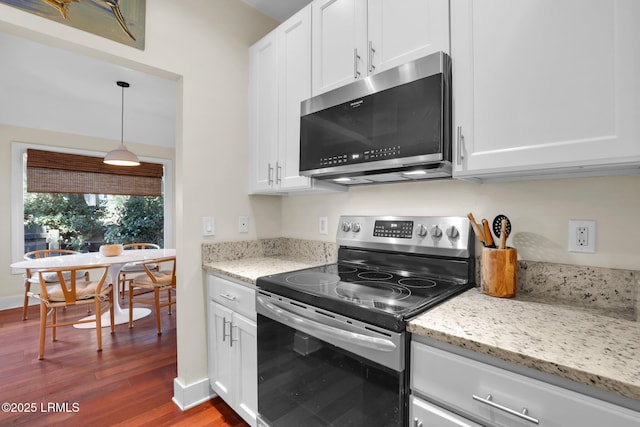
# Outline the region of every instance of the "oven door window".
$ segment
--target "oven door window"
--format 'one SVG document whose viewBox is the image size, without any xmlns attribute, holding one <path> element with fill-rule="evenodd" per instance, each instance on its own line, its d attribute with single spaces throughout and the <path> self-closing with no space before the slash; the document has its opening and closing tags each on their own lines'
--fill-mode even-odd
<svg viewBox="0 0 640 427">
<path fill-rule="evenodd" d="M 404 380 L 403 374 L 377 364 L 259 314 L 258 316 L 258 408 L 259 418 L 268 425 L 280 427 L 347 426 L 400 426 L 403 418 Z"/>
</svg>

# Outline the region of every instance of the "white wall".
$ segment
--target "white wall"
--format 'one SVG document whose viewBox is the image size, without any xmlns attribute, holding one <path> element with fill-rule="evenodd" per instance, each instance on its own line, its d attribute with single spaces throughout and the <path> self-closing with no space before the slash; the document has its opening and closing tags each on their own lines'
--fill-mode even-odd
<svg viewBox="0 0 640 427">
<path fill-rule="evenodd" d="M 178 260 L 177 324 L 178 332 L 178 381 L 186 387 L 200 383 L 206 376 L 205 298 L 201 265 L 201 215 L 211 215 L 216 217 L 216 240 L 279 236 L 280 202 L 278 198 L 255 197 L 250 199 L 247 195 L 248 46 L 275 27 L 276 22 L 260 14 L 237 0 L 185 0 L 181 1 L 153 0 L 146 2 L 146 48 L 142 51 L 32 15 L 0 3 L 0 30 L 85 54 L 125 66 L 165 77 L 178 79 L 178 115 L 175 172 L 176 178 L 175 237 Z M 10 188 L 10 156 L 2 155 L 0 194 L 9 200 Z M 241 214 L 256 218 L 248 235 L 237 235 L 237 217 Z M 9 242 L 10 222 L 7 208 L 0 209 L 0 237 Z M 3 135 L 0 149 L 5 153 L 12 135 Z M 10 258 L 3 256 L 3 276 L 7 277 Z"/>
<path fill-rule="evenodd" d="M 346 193 L 317 196 L 303 196 L 282 198 L 282 236 L 310 239 L 334 241 L 339 216 L 343 214 L 370 215 L 465 215 L 472 211 L 477 221 L 486 218 L 491 222 L 497 214 L 506 214 L 512 222 L 512 236 L 508 242 L 518 249 L 520 259 L 581 265 L 640 270 L 640 251 L 638 247 L 640 240 L 640 176 L 566 179 L 522 182 L 478 184 L 453 180 L 378 185 L 352 188 Z M 580 254 L 567 252 L 569 219 L 595 219 L 597 223 L 597 254 Z M 318 216 L 329 216 L 329 236 L 318 235 Z"/>
</svg>

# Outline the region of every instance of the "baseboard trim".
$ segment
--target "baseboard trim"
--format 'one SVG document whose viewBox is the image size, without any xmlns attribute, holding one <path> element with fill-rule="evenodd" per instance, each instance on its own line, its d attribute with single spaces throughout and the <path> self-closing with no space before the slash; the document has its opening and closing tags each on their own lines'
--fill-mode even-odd
<svg viewBox="0 0 640 427">
<path fill-rule="evenodd" d="M 0 310 L 6 310 L 21 307 L 23 306 L 24 299 L 24 295 L 14 295 L 16 296 L 0 297 Z M 29 305 L 34 305 L 38 304 L 38 300 L 30 299 L 29 301 Z"/>
<path fill-rule="evenodd" d="M 179 377 L 174 378 L 174 394 L 172 401 L 183 411 L 185 411 L 209 400 L 210 400 L 218 395 L 210 388 L 209 378 L 205 378 L 192 384 L 187 385 L 183 384 Z"/>
</svg>

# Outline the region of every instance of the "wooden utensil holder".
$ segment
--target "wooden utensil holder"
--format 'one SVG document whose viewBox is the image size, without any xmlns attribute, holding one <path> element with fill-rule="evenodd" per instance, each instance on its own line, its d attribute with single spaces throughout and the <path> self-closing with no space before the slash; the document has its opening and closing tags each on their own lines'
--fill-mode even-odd
<svg viewBox="0 0 640 427">
<path fill-rule="evenodd" d="M 514 248 L 498 249 L 485 247 L 482 251 L 481 262 L 481 289 L 483 293 L 492 296 L 504 298 L 511 298 L 516 295 L 517 275 L 518 264 L 517 263 L 517 250 Z"/>
</svg>

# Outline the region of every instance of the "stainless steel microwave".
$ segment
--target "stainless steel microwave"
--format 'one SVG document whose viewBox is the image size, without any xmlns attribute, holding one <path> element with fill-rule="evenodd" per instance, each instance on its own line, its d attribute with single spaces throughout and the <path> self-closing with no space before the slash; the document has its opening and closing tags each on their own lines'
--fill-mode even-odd
<svg viewBox="0 0 640 427">
<path fill-rule="evenodd" d="M 451 69 L 449 56 L 442 51 L 346 85 L 302 102 L 301 106 L 300 139 L 300 175 L 330 180 L 345 184 L 361 184 L 422 179 L 451 177 L 451 97 L 450 93 Z"/>
</svg>

